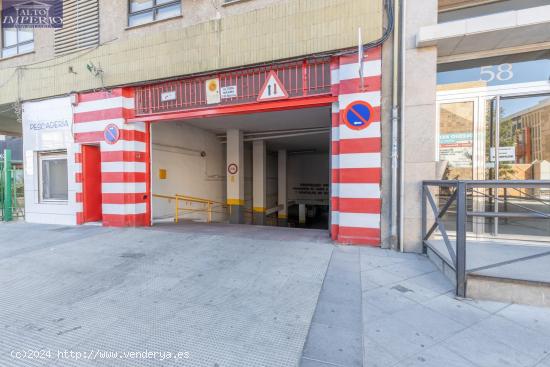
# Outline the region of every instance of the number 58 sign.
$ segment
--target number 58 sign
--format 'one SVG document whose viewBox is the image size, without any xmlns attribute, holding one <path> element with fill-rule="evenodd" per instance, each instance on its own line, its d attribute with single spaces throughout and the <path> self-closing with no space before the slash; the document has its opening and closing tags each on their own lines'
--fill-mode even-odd
<svg viewBox="0 0 550 367">
<path fill-rule="evenodd" d="M 481 67 L 480 72 L 480 79 L 489 83 L 495 80 L 502 81 L 506 81 L 511 80 L 514 76 L 513 69 L 513 65 L 506 62 L 505 64 L 486 66 Z"/>
</svg>

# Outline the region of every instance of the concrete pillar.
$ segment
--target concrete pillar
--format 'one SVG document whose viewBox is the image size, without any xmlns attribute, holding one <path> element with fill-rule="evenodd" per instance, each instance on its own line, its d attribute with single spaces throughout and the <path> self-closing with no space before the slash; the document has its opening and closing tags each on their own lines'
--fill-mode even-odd
<svg viewBox="0 0 550 367">
<path fill-rule="evenodd" d="M 241 131 L 237 129 L 232 129 L 227 131 L 227 203 L 230 208 L 230 223 L 235 224 L 244 223 L 244 165 L 244 152 L 243 135 Z"/>
<path fill-rule="evenodd" d="M 287 227 L 288 223 L 288 216 L 287 193 L 287 150 L 279 150 L 278 153 L 278 205 L 283 205 L 283 209 L 278 212 L 278 225 Z"/>
<path fill-rule="evenodd" d="M 253 224 L 264 225 L 266 221 L 265 214 L 267 207 L 267 157 L 266 144 L 264 140 L 258 140 L 253 142 Z"/>
<path fill-rule="evenodd" d="M 306 223 L 306 217 L 307 209 L 306 204 L 299 203 L 299 224 L 301 225 L 305 225 Z"/>
</svg>

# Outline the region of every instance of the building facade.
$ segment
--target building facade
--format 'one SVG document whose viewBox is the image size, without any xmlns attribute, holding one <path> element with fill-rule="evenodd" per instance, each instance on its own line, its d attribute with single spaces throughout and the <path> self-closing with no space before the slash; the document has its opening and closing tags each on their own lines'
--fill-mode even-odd
<svg viewBox="0 0 550 367">
<path fill-rule="evenodd" d="M 549 122 L 547 112 L 550 67 L 548 1 L 434 0 L 256 0 L 210 1 L 64 0 L 65 23 L 63 29 L 4 30 L 0 71 L 0 130 L 24 134 L 26 221 L 66 224 L 97 222 L 111 226 L 149 226 L 159 221 L 179 219 L 324 228 L 338 243 L 375 245 L 408 251 L 422 251 L 421 181 L 429 179 L 548 179 Z M 472 229 L 478 236 L 489 233 L 494 223 L 482 221 Z M 512 225 L 499 227 L 510 235 L 517 235 Z M 549 236 L 547 228 L 536 226 L 539 236 Z M 546 191 L 532 193 L 542 198 Z"/>
</svg>

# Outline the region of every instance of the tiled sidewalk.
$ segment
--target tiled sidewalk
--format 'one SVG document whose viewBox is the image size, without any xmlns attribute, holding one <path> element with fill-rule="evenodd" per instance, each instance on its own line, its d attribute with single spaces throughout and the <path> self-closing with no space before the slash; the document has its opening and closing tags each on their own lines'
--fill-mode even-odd
<svg viewBox="0 0 550 367">
<path fill-rule="evenodd" d="M 455 299 L 453 286 L 424 256 L 415 254 L 403 254 L 392 251 L 363 247 L 335 247 L 305 347 L 301 365 L 305 367 L 352 366 L 383 367 L 498 367 L 509 366 L 550 367 L 550 309 L 483 301 Z M 355 313 L 362 308 L 362 324 Z"/>
</svg>

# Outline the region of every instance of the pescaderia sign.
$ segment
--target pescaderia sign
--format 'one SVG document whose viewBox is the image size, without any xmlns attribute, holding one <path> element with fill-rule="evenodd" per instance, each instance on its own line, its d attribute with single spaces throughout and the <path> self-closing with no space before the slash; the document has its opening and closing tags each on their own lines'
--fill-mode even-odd
<svg viewBox="0 0 550 367">
<path fill-rule="evenodd" d="M 63 28 L 63 0 L 2 0 L 2 28 Z"/>
</svg>

